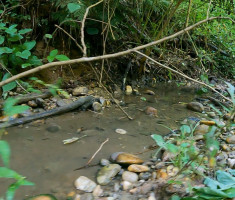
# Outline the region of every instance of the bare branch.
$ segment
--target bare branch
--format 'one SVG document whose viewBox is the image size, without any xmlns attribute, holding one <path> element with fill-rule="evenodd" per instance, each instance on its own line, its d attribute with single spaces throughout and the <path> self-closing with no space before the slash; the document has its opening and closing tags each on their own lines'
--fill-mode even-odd
<svg viewBox="0 0 235 200">
<path fill-rule="evenodd" d="M 102 56 L 90 57 L 84 57 L 76 59 L 74 59 L 66 61 L 59 61 L 45 64 L 29 70 L 18 74 L 8 79 L 1 82 L 0 83 L 0 87 L 8 83 L 18 79 L 40 71 L 54 66 L 58 66 L 67 65 L 84 62 L 88 62 L 118 57 L 129 54 L 136 51 L 147 48 L 151 46 L 159 44 L 163 42 L 171 39 L 183 34 L 188 31 L 189 31 L 202 24 L 209 21 L 217 19 L 228 19 L 235 23 L 235 21 L 228 17 L 211 17 L 211 18 L 200 21 L 180 31 L 169 36 L 163 38 L 159 40 L 155 41 L 130 49 L 124 51 L 111 54 L 107 54 Z"/>
</svg>

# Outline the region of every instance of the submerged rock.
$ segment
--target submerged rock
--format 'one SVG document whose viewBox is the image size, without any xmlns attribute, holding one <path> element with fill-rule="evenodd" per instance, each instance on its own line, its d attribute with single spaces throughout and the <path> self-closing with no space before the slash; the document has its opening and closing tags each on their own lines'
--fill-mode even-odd
<svg viewBox="0 0 235 200">
<path fill-rule="evenodd" d="M 117 164 L 111 164 L 107 166 L 102 167 L 98 173 L 97 178 L 97 182 L 101 185 L 106 185 L 111 182 L 112 178 L 116 176 L 119 172 L 121 170 L 121 166 Z"/>
<path fill-rule="evenodd" d="M 36 108 L 38 106 L 36 102 L 33 100 L 29 101 L 28 100 L 28 105 L 33 108 Z"/>
<path fill-rule="evenodd" d="M 148 106 L 145 110 L 145 113 L 148 115 L 157 117 L 157 109 L 156 109 L 152 107 Z"/>
<path fill-rule="evenodd" d="M 70 99 L 60 99 L 56 102 L 57 106 L 62 107 L 72 103 L 74 102 Z"/>
<path fill-rule="evenodd" d="M 103 195 L 103 190 L 100 185 L 97 185 L 93 192 L 93 196 L 95 197 L 99 197 Z"/>
<path fill-rule="evenodd" d="M 39 195 L 36 195 L 36 196 L 24 199 L 25 200 L 57 200 L 53 195 L 49 194 L 43 194 Z"/>
<path fill-rule="evenodd" d="M 93 192 L 93 191 L 97 185 L 97 184 L 88 178 L 84 176 L 80 176 L 79 178 L 75 180 L 74 184 L 76 188 L 76 189 L 86 192 Z"/>
<path fill-rule="evenodd" d="M 115 161 L 120 164 L 142 164 L 144 161 L 138 157 L 132 154 L 126 153 L 122 153 L 118 155 Z"/>
<path fill-rule="evenodd" d="M 204 107 L 201 103 L 197 102 L 191 102 L 187 104 L 187 108 L 191 110 L 196 112 L 200 112 L 200 113 L 204 111 Z"/>
<path fill-rule="evenodd" d="M 156 95 L 154 94 L 156 93 L 151 90 L 147 90 L 146 89 L 145 94 L 152 95 Z"/>
<path fill-rule="evenodd" d="M 56 124 L 53 124 L 49 126 L 45 129 L 49 132 L 53 132 L 52 133 L 58 132 L 61 128 L 60 126 Z"/>
</svg>

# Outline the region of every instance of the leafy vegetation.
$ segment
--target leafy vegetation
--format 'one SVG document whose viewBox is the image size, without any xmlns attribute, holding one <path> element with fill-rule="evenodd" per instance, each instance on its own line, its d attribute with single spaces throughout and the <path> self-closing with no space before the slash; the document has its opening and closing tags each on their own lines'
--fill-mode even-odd
<svg viewBox="0 0 235 200">
<path fill-rule="evenodd" d="M 9 186 L 6 193 L 5 198 L 4 197 L 0 198 L 0 199 L 13 200 L 16 190 L 21 186 L 30 186 L 34 185 L 33 183 L 26 180 L 27 179 L 13 170 L 9 168 L 10 164 L 10 148 L 7 142 L 0 140 L 0 156 L 3 162 L 4 166 L 0 167 L 0 178 L 4 178 L 15 179 L 15 182 L 10 185 Z"/>
</svg>

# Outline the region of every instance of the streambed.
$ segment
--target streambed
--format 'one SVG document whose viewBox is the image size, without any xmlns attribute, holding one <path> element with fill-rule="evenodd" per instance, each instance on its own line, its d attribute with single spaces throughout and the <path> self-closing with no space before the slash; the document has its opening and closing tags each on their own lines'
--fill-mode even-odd
<svg viewBox="0 0 235 200">
<path fill-rule="evenodd" d="M 82 175 L 87 176 L 94 181 L 99 166 L 89 168 L 76 171 L 74 169 L 84 166 L 90 158 L 97 150 L 102 142 L 109 138 L 109 140 L 95 157 L 91 164 L 97 164 L 101 158 L 108 158 L 114 152 L 119 151 L 123 151 L 131 153 L 141 152 L 148 148 L 149 145 L 155 144 L 150 135 L 154 133 L 165 135 L 170 132 L 164 125 L 173 129 L 177 129 L 180 121 L 189 116 L 193 116 L 197 117 L 198 114 L 186 109 L 184 104 L 178 102 L 191 102 L 195 97 L 195 93 L 193 89 L 187 88 L 179 88 L 175 86 L 170 86 L 165 84 L 161 84 L 156 88 L 151 88 L 157 95 L 151 95 L 144 94 L 140 89 L 141 96 L 136 96 L 132 95 L 123 97 L 126 104 L 123 108 L 135 119 L 131 121 L 124 117 L 123 113 L 113 105 L 109 108 L 105 108 L 102 113 L 95 113 L 91 111 L 82 112 L 73 112 L 51 118 L 46 119 L 44 124 L 27 124 L 22 127 L 7 128 L 8 134 L 3 137 L 10 145 L 12 152 L 10 166 L 19 173 L 24 176 L 30 181 L 34 182 L 36 186 L 22 186 L 16 193 L 15 199 L 23 199 L 28 196 L 39 194 L 52 193 L 59 199 L 65 199 L 67 193 L 73 190 L 73 183 L 75 179 Z M 158 117 L 153 117 L 146 115 L 142 110 L 147 106 L 152 106 L 158 110 Z M 84 135 L 87 135 L 77 142 L 65 146 L 62 142 L 63 140 L 74 137 L 80 137 Z M 0 197 L 5 192 L 11 180 L 0 180 Z M 46 129 L 53 124 L 59 125 L 62 128 L 56 132 L 50 132 Z M 118 128 L 126 130 L 128 134 L 120 135 L 114 131 Z M 150 158 L 152 151 L 140 155 L 140 157 L 146 160 Z M 76 133 L 82 127 L 84 131 Z M 146 101 L 141 100 L 141 97 L 145 97 Z"/>
</svg>

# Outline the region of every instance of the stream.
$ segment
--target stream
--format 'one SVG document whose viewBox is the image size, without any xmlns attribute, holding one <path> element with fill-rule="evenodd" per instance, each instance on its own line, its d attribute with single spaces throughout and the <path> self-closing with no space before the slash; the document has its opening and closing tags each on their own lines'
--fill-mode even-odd
<svg viewBox="0 0 235 200">
<path fill-rule="evenodd" d="M 152 96 L 145 94 L 140 89 L 141 96 L 125 96 L 124 100 L 126 104 L 123 108 L 135 120 L 129 121 L 124 115 L 114 104 L 109 108 L 105 108 L 102 113 L 96 113 L 92 111 L 86 111 L 72 112 L 46 119 L 44 124 L 27 124 L 21 127 L 15 127 L 7 129 L 8 134 L 3 136 L 3 140 L 7 141 L 11 148 L 10 168 L 25 176 L 30 181 L 35 183 L 35 186 L 22 186 L 16 191 L 15 199 L 19 200 L 33 195 L 50 193 L 54 195 L 59 199 L 66 199 L 66 195 L 74 188 L 73 183 L 75 179 L 82 175 L 86 176 L 93 180 L 95 180 L 97 170 L 101 167 L 97 166 L 75 171 L 74 169 L 84 166 L 91 157 L 97 150 L 102 142 L 109 138 L 109 140 L 95 157 L 90 164 L 96 164 L 103 158 L 108 158 L 112 153 L 121 151 L 131 153 L 141 152 L 147 149 L 151 145 L 155 144 L 150 135 L 154 133 L 165 135 L 171 131 L 163 126 L 166 126 L 176 130 L 179 126 L 179 122 L 185 118 L 191 116 L 197 117 L 196 113 L 186 109 L 184 104 L 178 102 L 191 102 L 195 97 L 194 89 L 186 88 L 179 88 L 176 86 L 170 86 L 166 84 L 162 84 L 155 88 L 150 88 L 157 94 Z M 0 179 L 0 197 L 4 194 L 12 180 L 6 179 Z M 152 117 L 147 115 L 142 111 L 147 106 L 152 106 L 158 110 L 158 117 Z M 61 141 L 74 137 L 81 137 L 87 135 L 75 143 L 64 145 Z M 50 132 L 46 129 L 54 124 L 58 125 L 62 128 L 56 132 Z M 154 151 L 149 152 L 139 155 L 143 160 L 148 160 Z M 118 128 L 126 130 L 128 134 L 122 135 L 114 132 Z M 82 127 L 84 131 L 76 133 Z M 141 97 L 145 97 L 146 101 L 141 100 Z M 0 160 L 0 166 L 2 165 Z"/>
</svg>

